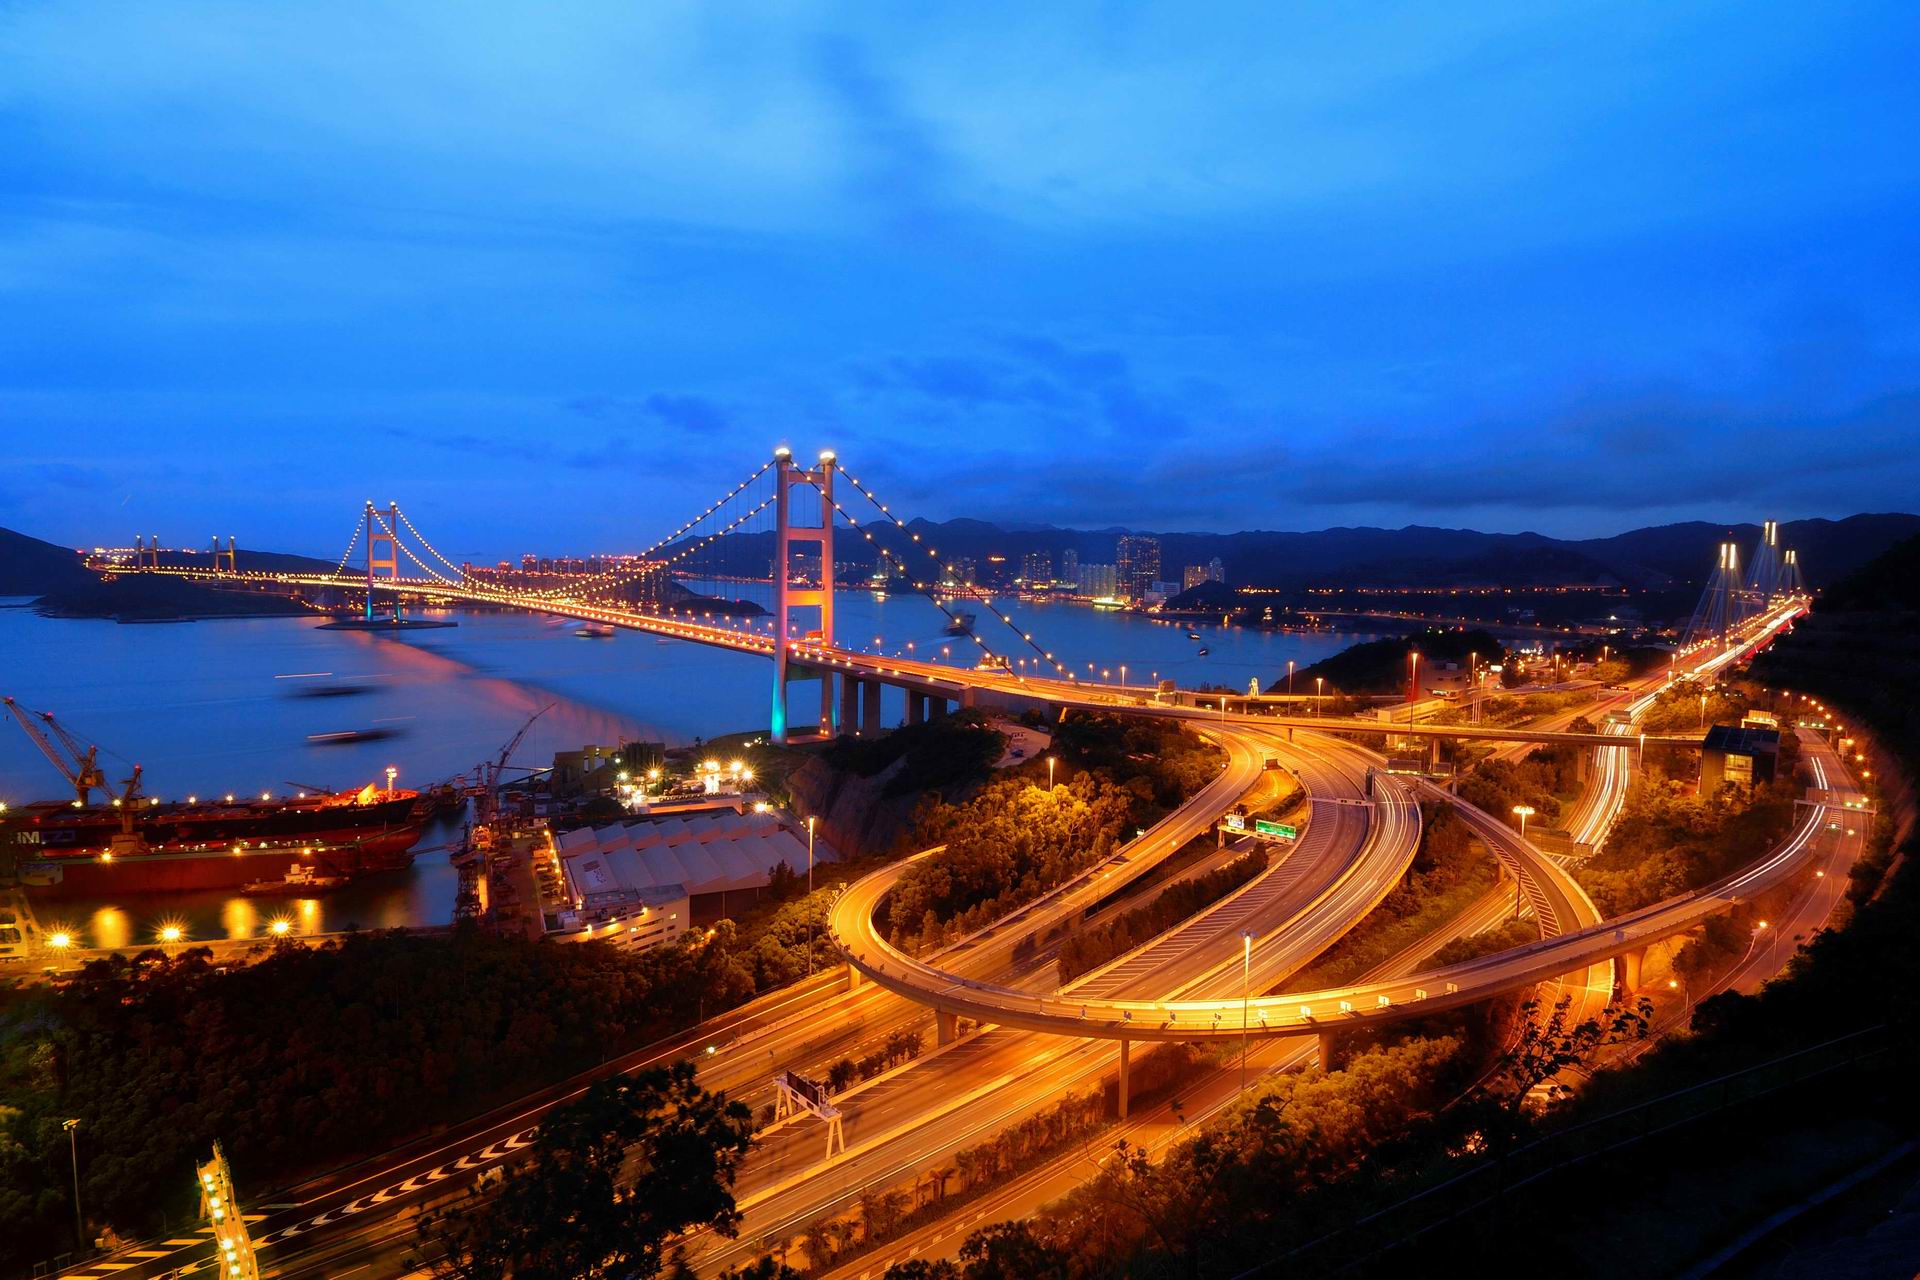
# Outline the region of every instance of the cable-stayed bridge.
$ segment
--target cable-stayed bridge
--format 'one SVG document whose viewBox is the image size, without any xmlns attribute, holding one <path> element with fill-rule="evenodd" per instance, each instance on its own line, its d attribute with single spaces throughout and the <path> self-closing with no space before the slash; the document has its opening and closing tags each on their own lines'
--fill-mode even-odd
<svg viewBox="0 0 1920 1280">
<path fill-rule="evenodd" d="M 367 627 L 400 626 L 401 599 L 484 604 L 640 631 L 773 659 L 769 723 L 772 739 L 881 731 L 881 690 L 888 685 L 904 690 L 909 724 L 960 706 L 990 705 L 1010 709 L 1109 708 L 1180 718 L 1222 720 L 1250 716 L 1276 726 L 1515 741 L 1594 742 L 1596 734 L 1287 714 L 1284 701 L 1082 680 L 1049 650 L 826 450 L 808 467 L 784 448 L 716 500 L 638 554 L 607 558 L 596 571 L 528 574 L 456 563 L 437 549 L 397 503 L 366 503 L 331 571 L 247 567 L 231 539 L 204 563 L 168 563 L 155 544 L 96 556 L 92 566 L 106 572 L 143 572 L 291 590 L 327 588 L 364 593 L 360 622 Z M 955 644 L 974 646 L 970 664 L 879 653 L 839 642 L 835 629 L 835 541 L 849 536 L 870 546 L 890 585 L 919 592 L 948 619 Z M 1728 588 L 1731 555 L 1723 547 L 1722 562 L 1689 630 L 1689 647 L 1720 644 L 1731 662 L 1806 610 L 1793 552 L 1773 558 L 1764 583 Z M 691 594 L 681 578 L 743 588 L 743 599 L 727 600 Z M 794 685 L 817 684 L 817 717 L 804 711 Z M 1697 736 L 1647 739 L 1665 745 L 1697 745 Z M 1763 546 L 1773 547 L 1777 527 L 1769 521 Z M 993 623 L 974 625 L 976 608 Z"/>
</svg>

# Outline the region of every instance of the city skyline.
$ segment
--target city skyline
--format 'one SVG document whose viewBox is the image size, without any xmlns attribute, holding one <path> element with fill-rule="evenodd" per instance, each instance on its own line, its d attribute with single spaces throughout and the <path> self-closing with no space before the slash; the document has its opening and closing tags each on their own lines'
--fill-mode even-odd
<svg viewBox="0 0 1920 1280">
<path fill-rule="evenodd" d="M 1425 524 L 1580 537 L 1673 520 L 1900 510 L 1920 479 L 1913 440 L 1915 201 L 1909 177 L 1914 31 L 1891 4 L 1752 21 L 1728 4 L 1640 14 L 1496 7 L 1439 18 L 1408 9 L 1346 17 L 1226 11 L 1203 23 L 1089 10 L 908 23 L 801 10 L 743 27 L 717 15 L 582 9 L 565 26 L 372 10 L 352 29 L 324 10 L 103 15 L 82 5 L 14 7 L 0 22 L 11 60 L 0 139 L 15 160 L 0 183 L 0 400 L 15 464 L 0 482 L 0 524 L 74 545 L 146 530 L 189 545 L 216 528 L 259 544 L 318 549 L 337 541 L 340 505 L 396 498 L 448 531 L 449 553 L 507 554 L 549 530 L 575 545 L 616 548 L 657 537 L 643 514 L 727 482 L 740 457 L 832 447 L 916 513 L 1156 531 Z"/>
</svg>

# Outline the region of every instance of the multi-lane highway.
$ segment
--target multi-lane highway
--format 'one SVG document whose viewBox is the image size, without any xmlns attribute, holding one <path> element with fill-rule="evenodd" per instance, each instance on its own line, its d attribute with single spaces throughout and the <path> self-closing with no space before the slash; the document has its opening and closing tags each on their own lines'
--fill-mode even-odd
<svg viewBox="0 0 1920 1280">
<path fill-rule="evenodd" d="M 1040 901 L 918 965 L 963 996 L 1012 997 L 1041 1004 L 1043 1029 L 1070 1031 L 1070 1039 L 1025 1035 L 1033 1023 L 991 1002 L 977 1010 L 950 998 L 938 1002 L 998 1028 L 959 1040 L 841 1096 L 848 1151 L 826 1163 L 817 1123 L 802 1119 L 768 1131 L 739 1188 L 749 1235 L 707 1254 L 706 1263 L 744 1260 L 763 1242 L 841 1208 L 864 1188 L 882 1187 L 1113 1071 L 1114 1046 L 1086 1038 L 1088 1009 L 1119 1011 L 1101 1034 L 1118 1039 L 1194 1039 L 1239 1032 L 1239 993 L 1280 982 L 1362 918 L 1402 874 L 1418 837 L 1411 801 L 1398 782 L 1379 780 L 1369 798 L 1367 753 L 1347 742 L 1305 732 L 1291 743 L 1285 730 L 1335 726 L 1228 714 L 1203 725 L 1229 752 L 1227 769 L 1187 805 L 1110 860 Z M 1302 777 L 1313 799 L 1305 836 L 1289 857 L 1211 911 L 1152 944 L 1153 962 L 1127 957 L 1063 992 L 1046 992 L 1040 966 L 1013 964 L 1015 946 L 1082 918 L 1208 826 L 1251 785 L 1266 754 L 1277 755 Z M 551 1089 L 525 1105 L 305 1190 L 299 1205 L 268 1214 L 255 1227 L 268 1275 L 308 1276 L 369 1268 L 387 1274 L 410 1242 L 405 1214 L 524 1146 L 543 1111 L 578 1092 L 578 1084 Z M 817 1069 L 925 1016 L 916 1006 L 873 984 L 847 992 L 839 975 L 815 980 L 614 1065 L 622 1070 L 693 1054 L 708 1086 L 759 1098 L 775 1068 Z M 1681 928 L 1705 912 L 1682 906 L 1657 918 L 1631 918 L 1612 934 L 1591 925 L 1459 970 L 1468 979 L 1452 990 L 1417 988 L 1396 972 L 1342 992 L 1285 997 L 1289 1008 L 1333 1001 L 1293 1020 L 1295 1033 L 1391 1011 L 1422 997 L 1436 1007 L 1572 972 L 1583 990 L 1598 991 L 1594 971 L 1622 946 Z M 189 1269 L 207 1247 L 189 1237 L 68 1274 L 142 1277 Z M 1799 864 L 1791 846 L 1755 870 L 1763 879 L 1714 887 L 1722 893 L 1751 892 Z M 1250 1028 L 1277 1030 L 1292 1014 L 1261 999 Z M 860 903 L 878 899 L 856 884 L 836 907 L 836 920 Z M 1239 936 L 1255 933 L 1254 964 L 1243 974 Z M 1544 907 L 1578 923 L 1580 906 L 1570 899 Z M 1088 705 L 1123 700 L 1068 685 Z"/>
</svg>

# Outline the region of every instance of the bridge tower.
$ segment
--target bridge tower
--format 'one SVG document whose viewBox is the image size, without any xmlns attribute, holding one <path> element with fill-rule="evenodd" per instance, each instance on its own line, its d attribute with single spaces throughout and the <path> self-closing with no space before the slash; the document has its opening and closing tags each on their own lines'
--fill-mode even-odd
<svg viewBox="0 0 1920 1280">
<path fill-rule="evenodd" d="M 212 567 L 214 572 L 237 573 L 237 554 L 234 536 L 229 535 L 227 548 L 223 551 L 218 536 L 214 535 L 212 539 L 211 548 Z"/>
<path fill-rule="evenodd" d="M 834 577 L 832 488 L 837 456 L 831 451 L 821 451 L 816 469 L 796 468 L 789 449 L 783 446 L 775 451 L 775 491 L 776 539 L 772 568 L 774 602 L 775 666 L 769 731 L 772 741 L 783 745 L 788 739 L 788 687 L 793 608 L 818 609 L 817 645 L 828 648 L 834 644 L 833 617 Z M 791 554 L 794 546 L 818 546 L 818 586 L 794 587 Z M 793 524 L 792 489 L 803 484 L 817 491 L 819 520 L 817 525 Z M 830 737 L 838 727 L 830 674 L 821 671 L 821 726 Z"/>
<path fill-rule="evenodd" d="M 1761 535 L 1749 564 L 1748 591 L 1759 609 L 1764 609 L 1769 601 L 1780 592 L 1781 562 L 1779 543 L 1778 521 L 1767 520 L 1763 522 Z"/>
<path fill-rule="evenodd" d="M 378 571 L 384 570 L 389 580 L 399 578 L 398 558 L 399 552 L 397 532 L 399 525 L 398 503 L 391 503 L 384 517 L 369 499 L 365 506 L 366 570 L 367 595 L 364 616 L 370 622 L 374 615 L 374 590 Z M 399 593 L 395 588 L 392 601 L 393 617 L 397 623 L 401 615 Z"/>
</svg>

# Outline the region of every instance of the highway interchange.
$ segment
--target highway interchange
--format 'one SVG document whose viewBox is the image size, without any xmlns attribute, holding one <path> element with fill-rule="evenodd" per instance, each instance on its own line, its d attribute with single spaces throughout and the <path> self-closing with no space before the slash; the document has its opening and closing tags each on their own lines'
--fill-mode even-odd
<svg viewBox="0 0 1920 1280">
<path fill-rule="evenodd" d="M 1560 982 L 1585 1013 L 1597 1012 L 1614 992 L 1613 959 L 1786 880 L 1816 858 L 1836 859 L 1826 806 L 1813 805 L 1786 844 L 1725 881 L 1615 921 L 1602 922 L 1568 875 L 1494 816 L 1460 810 L 1511 871 L 1545 935 L 1539 942 L 1440 973 L 1416 974 L 1413 967 L 1446 939 L 1494 925 L 1514 908 L 1511 889 L 1485 898 L 1444 930 L 1340 991 L 1259 998 L 1241 1023 L 1243 981 L 1256 993 L 1282 982 L 1361 920 L 1405 873 L 1419 841 L 1415 784 L 1378 772 L 1380 758 L 1349 741 L 1258 716 L 1226 716 L 1193 724 L 1227 751 L 1227 767 L 1185 805 L 1098 867 L 993 926 L 924 960 L 898 956 L 870 927 L 889 874 L 850 886 L 834 905 L 835 930 L 871 981 L 850 987 L 842 966 L 606 1067 L 618 1071 L 693 1055 L 706 1084 L 759 1104 L 779 1067 L 820 1075 L 831 1061 L 863 1053 L 897 1029 L 925 1024 L 927 1002 L 977 1018 L 984 1026 L 840 1096 L 847 1151 L 825 1161 L 823 1124 L 806 1116 L 763 1131 L 736 1190 L 747 1221 L 739 1240 L 694 1240 L 703 1272 L 743 1262 L 859 1197 L 939 1163 L 1064 1094 L 1114 1074 L 1120 1039 L 1201 1039 L 1275 1032 L 1257 1045 L 1256 1069 L 1278 1070 L 1312 1060 L 1316 1030 L 1420 1007 L 1441 1008 L 1537 982 Z M 297 1190 L 295 1202 L 263 1213 L 254 1225 L 265 1276 L 398 1275 L 418 1262 L 411 1215 L 529 1143 L 540 1115 L 584 1086 L 575 1080 L 464 1128 Z M 1310 799 L 1300 842 L 1251 884 L 1132 954 L 1055 992 L 1049 946 L 1015 961 L 1023 939 L 1048 940 L 1096 910 L 1214 823 L 1257 780 L 1269 756 L 1300 778 Z M 114 1269 L 76 1268 L 74 1276 L 194 1274 L 208 1253 L 204 1237 L 192 1232 L 113 1259 Z M 1033 1170 L 985 1199 L 997 1218 L 1038 1204 L 1087 1171 L 1068 1160 Z M 1231 1100 L 1218 1069 L 1183 1090 L 1188 1124 Z M 1599 749 L 1624 767 L 1595 770 L 1583 815 L 1625 789 L 1625 749 Z M 1179 1130 L 1159 1104 L 1123 1121 L 1119 1132 L 1163 1142 Z M 956 1242 L 960 1224 L 917 1231 L 909 1250 Z M 1816 742 L 1808 759 L 1842 786 L 1844 765 Z M 1255 935 L 1249 979 L 1243 977 L 1241 933 Z"/>
</svg>

